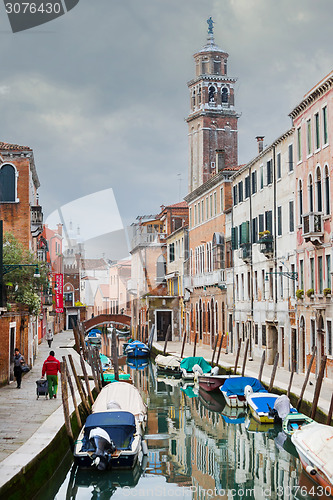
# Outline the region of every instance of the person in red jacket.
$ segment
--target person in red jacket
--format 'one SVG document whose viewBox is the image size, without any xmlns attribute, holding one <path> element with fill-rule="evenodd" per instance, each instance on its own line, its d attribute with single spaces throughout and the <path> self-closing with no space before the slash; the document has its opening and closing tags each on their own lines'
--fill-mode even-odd
<svg viewBox="0 0 333 500">
<path fill-rule="evenodd" d="M 61 368 L 59 360 L 56 359 L 54 351 L 50 351 L 50 355 L 48 357 L 44 362 L 42 370 L 42 378 L 46 374 L 47 379 L 48 383 L 48 391 L 50 399 L 56 398 L 58 385 L 58 376 L 57 374 L 61 372 Z"/>
</svg>

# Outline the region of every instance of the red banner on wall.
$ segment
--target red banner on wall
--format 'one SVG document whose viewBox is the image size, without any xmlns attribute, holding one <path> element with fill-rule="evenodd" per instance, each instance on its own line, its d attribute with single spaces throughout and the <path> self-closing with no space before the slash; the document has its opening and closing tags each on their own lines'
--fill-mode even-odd
<svg viewBox="0 0 333 500">
<path fill-rule="evenodd" d="M 64 309 L 63 308 L 63 274 L 55 274 L 55 311 L 58 313 L 63 313 Z"/>
</svg>

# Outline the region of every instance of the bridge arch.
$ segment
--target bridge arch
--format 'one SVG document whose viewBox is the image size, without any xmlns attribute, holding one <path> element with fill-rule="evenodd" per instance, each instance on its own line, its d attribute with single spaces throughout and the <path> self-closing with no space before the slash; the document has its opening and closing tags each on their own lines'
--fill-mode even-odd
<svg viewBox="0 0 333 500">
<path fill-rule="evenodd" d="M 87 332 L 96 327 L 112 323 L 126 326 L 131 327 L 131 316 L 126 315 L 122 314 L 100 314 L 82 322 L 85 332 Z"/>
</svg>

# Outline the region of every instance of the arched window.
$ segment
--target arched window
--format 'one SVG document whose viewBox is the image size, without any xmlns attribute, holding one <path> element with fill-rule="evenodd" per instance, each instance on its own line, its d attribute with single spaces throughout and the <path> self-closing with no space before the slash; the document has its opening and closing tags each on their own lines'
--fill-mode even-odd
<svg viewBox="0 0 333 500">
<path fill-rule="evenodd" d="M 299 208 L 300 224 L 302 224 L 303 206 L 303 191 L 302 180 L 299 180 L 299 187 L 298 191 L 299 201 Z"/>
<path fill-rule="evenodd" d="M 223 89 L 222 87 L 221 96 L 221 102 L 224 103 L 228 103 L 228 90 L 225 86 Z"/>
<path fill-rule="evenodd" d="M 157 260 L 156 267 L 156 283 L 162 283 L 165 281 L 166 267 L 166 260 L 164 256 L 162 255 L 160 255 Z"/>
<path fill-rule="evenodd" d="M 225 267 L 224 260 L 225 249 L 224 240 L 224 236 L 220 233 L 214 233 L 212 241 L 212 253 L 213 267 L 212 265 L 213 270 L 221 269 Z"/>
<path fill-rule="evenodd" d="M 206 332 L 206 312 L 205 303 L 203 303 L 203 332 Z"/>
<path fill-rule="evenodd" d="M 14 166 L 9 164 L 3 164 L 0 169 L 0 202 L 16 202 L 16 170 Z"/>
<path fill-rule="evenodd" d="M 207 303 L 207 332 L 210 333 L 211 321 L 210 309 L 210 305 L 211 304 Z"/>
<path fill-rule="evenodd" d="M 216 91 L 214 86 L 212 84 L 209 88 L 208 98 L 209 102 L 214 102 L 215 100 L 215 93 Z"/>
<path fill-rule="evenodd" d="M 316 187 L 317 207 L 317 211 L 320 212 L 322 211 L 322 190 L 321 175 L 321 171 L 319 165 L 316 170 Z"/>
<path fill-rule="evenodd" d="M 192 107 L 194 110 L 195 106 L 195 90 L 193 90 L 192 95 Z"/>
<path fill-rule="evenodd" d="M 325 167 L 324 177 L 325 187 L 324 185 L 325 193 L 325 214 L 328 215 L 330 214 L 330 187 L 329 170 L 327 164 Z"/>
<path fill-rule="evenodd" d="M 201 104 L 201 87 L 199 87 L 198 90 L 198 104 Z"/>
<path fill-rule="evenodd" d="M 312 176 L 310 173 L 308 182 L 309 182 L 308 186 L 309 202 L 309 212 L 312 213 L 314 209 L 313 198 L 313 185 Z"/>
</svg>

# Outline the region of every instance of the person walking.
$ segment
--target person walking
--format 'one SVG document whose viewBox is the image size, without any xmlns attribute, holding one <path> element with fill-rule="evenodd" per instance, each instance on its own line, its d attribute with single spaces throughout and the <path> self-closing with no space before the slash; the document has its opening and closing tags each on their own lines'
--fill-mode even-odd
<svg viewBox="0 0 333 500">
<path fill-rule="evenodd" d="M 51 348 L 51 345 L 54 337 L 51 329 L 50 328 L 46 334 L 46 339 L 48 343 L 48 347 Z"/>
<path fill-rule="evenodd" d="M 61 373 L 61 368 L 59 360 L 56 359 L 54 351 L 50 351 L 50 354 L 43 364 L 42 371 L 42 378 L 46 374 L 47 379 L 48 383 L 48 387 L 49 399 L 57 398 L 58 378 L 58 372 Z"/>
<path fill-rule="evenodd" d="M 15 348 L 14 353 L 14 375 L 16 379 L 17 383 L 17 388 L 21 388 L 22 372 L 22 365 L 24 362 L 24 358 L 20 353 L 18 348 Z"/>
</svg>

